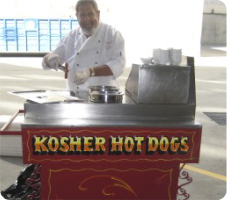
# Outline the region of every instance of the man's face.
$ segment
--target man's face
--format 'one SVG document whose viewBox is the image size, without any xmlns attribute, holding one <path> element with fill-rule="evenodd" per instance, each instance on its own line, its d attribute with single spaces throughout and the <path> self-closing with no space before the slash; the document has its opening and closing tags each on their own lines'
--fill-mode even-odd
<svg viewBox="0 0 227 200">
<path fill-rule="evenodd" d="M 80 6 L 78 12 L 76 14 L 78 21 L 81 27 L 85 34 L 90 35 L 95 31 L 99 23 L 99 19 L 100 13 L 99 11 L 95 11 L 95 10 L 91 4 L 85 4 L 87 5 Z"/>
</svg>

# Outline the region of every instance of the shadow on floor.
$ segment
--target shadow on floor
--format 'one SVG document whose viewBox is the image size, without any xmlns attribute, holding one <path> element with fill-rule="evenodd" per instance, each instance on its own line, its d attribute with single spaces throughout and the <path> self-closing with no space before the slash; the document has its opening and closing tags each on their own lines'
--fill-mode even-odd
<svg viewBox="0 0 227 200">
<path fill-rule="evenodd" d="M 227 53 L 226 55 L 226 46 L 217 47 L 215 46 L 201 46 L 200 52 L 200 56 L 203 57 L 226 57 Z"/>
<path fill-rule="evenodd" d="M 11 157 L 6 156 L 8 157 L 4 156 L 0 156 L 1 164 L 0 164 L 1 166 L 2 162 L 4 162 L 12 164 L 23 168 L 24 167 L 23 158 L 21 157 L 13 157 L 9 156 Z"/>
</svg>

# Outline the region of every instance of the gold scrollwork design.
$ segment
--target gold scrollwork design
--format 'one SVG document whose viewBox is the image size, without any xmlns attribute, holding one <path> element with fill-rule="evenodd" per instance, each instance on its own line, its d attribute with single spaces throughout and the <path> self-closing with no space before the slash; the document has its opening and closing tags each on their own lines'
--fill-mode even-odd
<svg viewBox="0 0 227 200">
<path fill-rule="evenodd" d="M 55 195 L 53 194 L 52 185 L 52 176 L 57 173 L 60 173 L 64 171 L 79 172 L 91 171 L 98 172 L 106 172 L 110 171 L 123 172 L 135 171 L 136 172 L 145 172 L 158 171 L 164 173 L 157 181 L 157 184 L 161 184 L 164 180 L 165 178 L 169 177 L 167 190 L 168 194 L 168 200 L 172 199 L 171 196 L 172 179 L 173 175 L 173 168 L 167 169 L 166 170 L 157 168 L 139 169 L 131 168 L 123 170 L 123 169 L 110 168 L 104 169 L 97 169 L 89 168 L 77 169 L 65 168 L 62 168 L 58 169 L 49 169 L 49 179 L 48 177 L 49 189 L 48 200 L 52 199 L 51 198 L 51 195 Z M 131 186 L 121 179 L 117 178 L 116 176 L 106 175 L 95 175 L 93 176 L 88 177 L 90 178 L 86 178 L 79 183 L 81 184 L 78 184 L 78 189 L 81 191 L 87 191 L 90 189 L 86 187 L 87 180 L 88 181 L 98 177 L 105 177 L 112 178 L 112 180 L 116 181 L 113 185 L 110 184 L 101 189 L 101 194 L 106 195 L 104 196 L 110 195 L 114 196 L 115 194 L 107 191 L 112 187 L 120 187 L 125 189 L 132 193 L 137 199 L 139 198 L 136 193 L 132 188 Z M 57 200 L 61 200 L 58 196 L 54 196 Z M 168 175 L 165 174 L 167 173 Z"/>
<path fill-rule="evenodd" d="M 93 179 L 105 178 L 116 181 L 117 182 L 106 186 L 104 186 L 104 188 L 102 190 L 102 194 L 108 196 L 115 196 L 115 193 L 113 192 L 109 192 L 107 191 L 109 188 L 116 187 L 122 188 L 132 193 L 136 198 L 138 197 L 135 192 L 130 185 L 126 183 L 126 182 L 119 178 L 109 175 L 95 175 L 97 176 L 92 176 L 85 179 L 80 183 L 79 188 L 82 191 L 86 191 L 89 189 L 83 185 L 87 184 L 85 183 Z"/>
</svg>

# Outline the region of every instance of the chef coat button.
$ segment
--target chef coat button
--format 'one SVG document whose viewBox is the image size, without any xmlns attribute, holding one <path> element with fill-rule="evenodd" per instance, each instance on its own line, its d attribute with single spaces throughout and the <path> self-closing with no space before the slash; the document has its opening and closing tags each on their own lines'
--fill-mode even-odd
<svg viewBox="0 0 227 200">
<path fill-rule="evenodd" d="M 79 64 L 76 65 L 79 66 Z"/>
<path fill-rule="evenodd" d="M 79 52 L 76 54 L 79 55 Z"/>
<path fill-rule="evenodd" d="M 78 85 L 77 88 L 78 89 L 79 89 Z"/>
<path fill-rule="evenodd" d="M 95 62 L 95 64 L 98 64 L 98 62 Z"/>
<path fill-rule="evenodd" d="M 98 54 L 99 52 L 100 51 L 95 52 Z"/>
<path fill-rule="evenodd" d="M 99 40 L 98 42 L 100 43 L 102 41 Z"/>
</svg>

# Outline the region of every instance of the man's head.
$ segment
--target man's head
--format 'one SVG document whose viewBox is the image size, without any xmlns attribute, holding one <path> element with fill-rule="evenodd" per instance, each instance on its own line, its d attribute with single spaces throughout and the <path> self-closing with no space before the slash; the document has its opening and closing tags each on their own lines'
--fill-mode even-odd
<svg viewBox="0 0 227 200">
<path fill-rule="evenodd" d="M 98 8 L 97 4 L 95 0 L 79 0 L 76 5 L 76 15 L 79 23 L 83 31 L 86 35 L 92 35 L 98 26 L 99 22 L 100 12 Z"/>
</svg>

